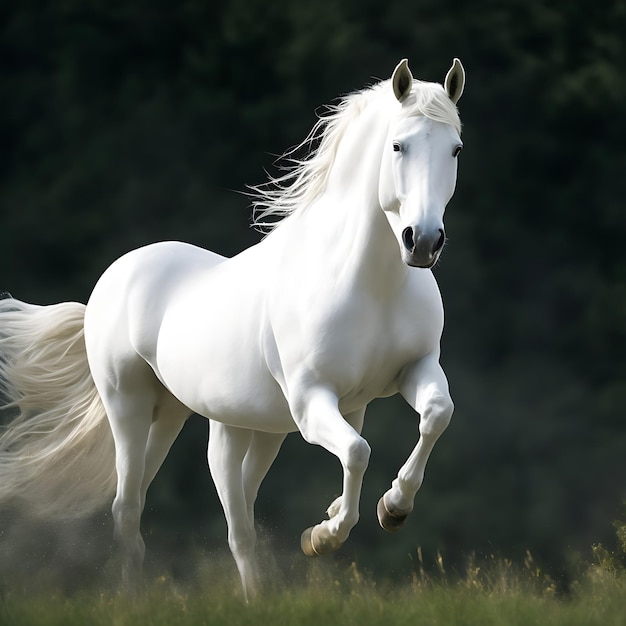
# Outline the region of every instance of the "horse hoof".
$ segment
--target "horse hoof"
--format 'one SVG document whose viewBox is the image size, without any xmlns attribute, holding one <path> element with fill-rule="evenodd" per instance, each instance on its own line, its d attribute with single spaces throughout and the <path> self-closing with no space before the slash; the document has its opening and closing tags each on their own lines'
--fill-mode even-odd
<svg viewBox="0 0 626 626">
<path fill-rule="evenodd" d="M 301 536 L 301 548 L 305 555 L 313 557 L 322 555 L 333 551 L 339 548 L 342 544 L 334 539 L 328 532 L 324 526 L 320 525 L 306 529 Z"/>
<path fill-rule="evenodd" d="M 313 527 L 310 527 L 303 532 L 301 536 L 301 548 L 305 555 L 312 557 L 319 556 L 313 545 L 312 535 Z"/>
<path fill-rule="evenodd" d="M 400 531 L 403 528 L 409 513 L 400 513 L 396 511 L 389 511 L 384 501 L 384 496 L 380 498 L 377 507 L 377 514 L 380 526 L 386 531 L 392 533 Z"/>
</svg>

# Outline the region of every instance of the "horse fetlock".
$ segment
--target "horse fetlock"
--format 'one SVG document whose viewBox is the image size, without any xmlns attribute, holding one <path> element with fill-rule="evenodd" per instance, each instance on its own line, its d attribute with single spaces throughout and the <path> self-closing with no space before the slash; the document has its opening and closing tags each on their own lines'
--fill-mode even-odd
<svg viewBox="0 0 626 626">
<path fill-rule="evenodd" d="M 388 532 L 395 533 L 402 529 L 411 510 L 401 510 L 389 504 L 383 495 L 380 499 L 377 506 L 377 514 L 380 526 Z"/>
<path fill-rule="evenodd" d="M 327 514 L 330 520 L 331 519 L 337 516 L 340 510 L 342 501 L 341 495 L 333 501 L 327 510 Z"/>
<path fill-rule="evenodd" d="M 319 524 L 305 530 L 301 536 L 301 547 L 304 553 L 308 556 L 320 556 L 338 549 L 343 543 L 330 533 L 327 527 L 323 524 Z"/>
<path fill-rule="evenodd" d="M 121 556 L 121 573 L 122 589 L 127 593 L 134 596 L 140 592 L 143 584 L 143 550 L 125 550 Z"/>
<path fill-rule="evenodd" d="M 259 577 L 257 570 L 254 564 L 242 564 L 239 560 L 235 559 L 236 561 L 240 576 L 244 601 L 249 603 L 258 597 Z"/>
</svg>

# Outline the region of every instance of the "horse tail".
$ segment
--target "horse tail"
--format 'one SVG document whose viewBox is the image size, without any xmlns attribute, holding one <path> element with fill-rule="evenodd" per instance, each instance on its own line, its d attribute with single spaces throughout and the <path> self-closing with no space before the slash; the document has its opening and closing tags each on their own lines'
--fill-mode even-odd
<svg viewBox="0 0 626 626">
<path fill-rule="evenodd" d="M 0 502 L 19 505 L 30 512 L 49 518 L 68 518 L 88 515 L 103 507 L 114 496 L 116 483 L 114 442 L 106 414 L 89 369 L 84 338 L 84 323 L 85 305 L 71 302 L 45 306 L 31 305 L 9 297 L 0 300 Z"/>
</svg>

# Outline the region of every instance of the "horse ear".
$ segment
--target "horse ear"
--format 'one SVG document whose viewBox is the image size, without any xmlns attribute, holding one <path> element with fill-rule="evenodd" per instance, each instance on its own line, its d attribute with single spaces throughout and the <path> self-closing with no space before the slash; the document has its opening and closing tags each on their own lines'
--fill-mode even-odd
<svg viewBox="0 0 626 626">
<path fill-rule="evenodd" d="M 456 104 L 460 98 L 463 92 L 465 84 L 465 72 L 463 66 L 458 58 L 454 58 L 453 63 L 446 76 L 444 86 L 448 95 L 454 104 Z"/>
<path fill-rule="evenodd" d="M 403 59 L 396 67 L 393 73 L 391 81 L 392 83 L 394 94 L 398 101 L 402 102 L 407 98 L 411 91 L 413 82 L 413 77 L 409 68 L 407 59 Z"/>
</svg>

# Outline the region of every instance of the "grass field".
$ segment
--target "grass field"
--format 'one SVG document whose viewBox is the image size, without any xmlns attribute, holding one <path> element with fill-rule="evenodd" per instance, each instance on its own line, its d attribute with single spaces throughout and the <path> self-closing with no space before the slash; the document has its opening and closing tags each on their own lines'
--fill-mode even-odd
<svg viewBox="0 0 626 626">
<path fill-rule="evenodd" d="M 598 562 L 585 567 L 579 580 L 573 582 L 567 595 L 558 593 L 553 583 L 535 568 L 530 557 L 521 565 L 495 560 L 483 564 L 469 563 L 466 573 L 451 580 L 443 570 L 434 577 L 421 572 L 415 575 L 414 580 L 402 586 L 376 581 L 360 573 L 356 567 L 332 568 L 313 560 L 303 578 L 265 593 L 250 605 L 243 604 L 239 595 L 237 580 L 231 576 L 207 575 L 206 579 L 179 586 L 164 576 L 154 579 L 136 599 L 117 593 L 91 590 L 69 594 L 51 591 L 15 590 L 2 592 L 0 608 L 0 624 L 10 626 L 56 625 L 61 626 L 114 626 L 237 625 L 266 626 L 299 625 L 332 626 L 341 624 L 370 625 L 438 625 L 447 626 L 530 625 L 537 624 L 572 626 L 583 625 L 626 626 L 626 572 L 612 561 L 610 555 L 600 552 Z"/>
</svg>

